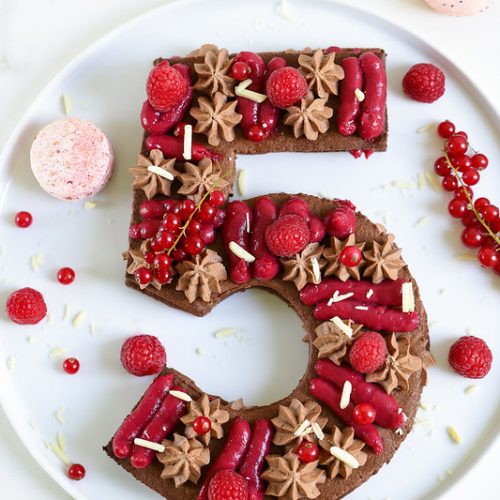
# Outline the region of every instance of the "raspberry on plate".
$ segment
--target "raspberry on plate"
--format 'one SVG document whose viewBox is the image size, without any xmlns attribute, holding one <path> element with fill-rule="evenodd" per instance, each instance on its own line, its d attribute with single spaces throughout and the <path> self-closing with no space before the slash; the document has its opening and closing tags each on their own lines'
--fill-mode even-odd
<svg viewBox="0 0 500 500">
<path fill-rule="evenodd" d="M 38 291 L 32 288 L 26 287 L 27 288 L 20 289 L 12 293 L 7 300 L 6 305 L 6 310 L 9 317 L 14 323 L 25 325 L 38 323 L 46 316 L 47 308 L 42 294 Z"/>
<path fill-rule="evenodd" d="M 420 63 L 411 67 L 404 77 L 402 83 L 404 92 L 411 98 L 420 102 L 432 103 L 438 99 L 444 94 L 445 88 L 445 77 L 442 71 L 437 67 L 431 64 L 425 63 Z"/>
<path fill-rule="evenodd" d="M 384 363 L 387 357 L 388 353 L 386 342 L 383 336 L 376 332 L 370 331 L 363 334 L 354 341 L 349 354 L 349 360 L 352 367 L 360 373 L 372 373 L 381 367 Z"/>
<path fill-rule="evenodd" d="M 208 489 L 208 500 L 245 500 L 248 498 L 249 490 L 247 482 L 240 474 L 228 469 L 224 469 L 217 472 L 210 482 Z"/>
<path fill-rule="evenodd" d="M 492 353 L 485 341 L 474 336 L 463 336 L 453 343 L 449 351 L 448 361 L 451 367 L 459 374 L 468 378 L 483 378 L 490 370 L 492 362 Z"/>
<path fill-rule="evenodd" d="M 308 86 L 306 79 L 297 69 L 290 67 L 283 67 L 272 72 L 268 79 L 266 86 L 266 93 L 271 103 L 278 108 L 288 108 L 297 102 L 307 94 Z"/>
<path fill-rule="evenodd" d="M 278 218 L 275 222 L 268 226 L 265 232 L 265 242 L 270 252 L 279 257 L 290 257 L 300 252 L 306 247 L 310 240 L 310 233 L 309 228 L 304 218 L 295 214 L 288 214 Z"/>
<path fill-rule="evenodd" d="M 165 112 L 179 104 L 185 95 L 188 89 L 188 83 L 181 73 L 177 69 L 172 67 L 165 61 L 154 67 L 149 74 L 146 86 L 147 97 L 151 105 L 156 111 Z"/>
<path fill-rule="evenodd" d="M 121 361 L 123 366 L 131 375 L 142 376 L 155 374 L 161 371 L 166 366 L 166 353 L 163 346 L 157 337 L 150 335 L 142 334 L 127 338 L 121 347 Z"/>
</svg>

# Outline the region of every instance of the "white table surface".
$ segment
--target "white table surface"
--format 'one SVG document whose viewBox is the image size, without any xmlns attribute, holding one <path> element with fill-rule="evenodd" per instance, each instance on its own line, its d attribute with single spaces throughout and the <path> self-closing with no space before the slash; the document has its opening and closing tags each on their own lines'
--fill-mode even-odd
<svg viewBox="0 0 500 500">
<path fill-rule="evenodd" d="M 164 4 L 166 0 L 0 0 L 0 148 L 2 148 L 11 131 L 30 103 L 54 74 L 91 43 L 120 24 L 149 9 Z M 359 0 L 355 2 L 343 1 L 357 5 L 404 26 L 422 37 L 442 51 L 465 71 L 500 110 L 500 66 L 498 62 L 498 50 L 500 46 L 500 6 L 498 2 L 485 13 L 463 18 L 450 18 L 436 13 L 427 7 L 423 0 Z M 69 498 L 35 462 L 16 436 L 4 414 L 0 408 L 0 470 L 1 498 L 34 499 L 40 500 L 51 499 L 60 500 Z M 498 460 L 500 456 L 500 442 L 495 446 L 467 476 L 441 500 L 475 498 L 479 493 L 482 500 L 498 498 Z"/>
</svg>

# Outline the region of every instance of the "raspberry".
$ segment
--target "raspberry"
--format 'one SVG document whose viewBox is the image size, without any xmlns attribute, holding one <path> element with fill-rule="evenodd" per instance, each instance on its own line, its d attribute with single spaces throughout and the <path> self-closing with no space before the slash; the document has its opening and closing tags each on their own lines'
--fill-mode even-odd
<svg viewBox="0 0 500 500">
<path fill-rule="evenodd" d="M 437 67 L 431 64 L 421 63 L 411 67 L 404 77 L 402 84 L 404 92 L 413 99 L 422 102 L 431 103 L 438 99 L 444 94 L 445 88 L 445 77 L 442 71 Z"/>
<path fill-rule="evenodd" d="M 156 374 L 164 368 L 166 364 L 166 353 L 164 348 L 156 336 L 142 334 L 127 338 L 121 347 L 121 361 L 124 368 L 132 375 L 141 376 Z"/>
<path fill-rule="evenodd" d="M 46 316 L 47 308 L 42 294 L 38 290 L 27 287 L 12 293 L 8 298 L 6 304 L 6 310 L 9 317 L 15 323 L 24 325 L 31 324 L 37 324 Z"/>
<path fill-rule="evenodd" d="M 346 238 L 355 231 L 356 225 L 356 219 L 355 212 L 346 204 L 338 207 L 327 214 L 323 221 L 328 234 L 342 240 Z"/>
<path fill-rule="evenodd" d="M 451 367 L 459 374 L 468 378 L 483 378 L 490 370 L 492 362 L 492 353 L 485 341 L 479 338 L 472 336 L 463 336 L 453 343 L 449 351 L 448 361 Z"/>
<path fill-rule="evenodd" d="M 208 492 L 208 500 L 247 500 L 249 494 L 247 481 L 239 474 L 229 469 L 225 469 L 217 472 L 209 483 Z"/>
<path fill-rule="evenodd" d="M 177 69 L 170 66 L 167 62 L 163 62 L 154 67 L 149 74 L 146 86 L 146 91 L 148 99 L 152 107 L 157 111 L 164 112 L 169 110 L 180 103 L 188 90 L 188 83 L 181 73 Z"/>
<path fill-rule="evenodd" d="M 384 337 L 377 332 L 369 331 L 357 338 L 351 348 L 349 355 L 349 360 L 352 367 L 360 373 L 372 373 L 381 367 L 384 363 L 388 355 L 387 346 Z"/>
<path fill-rule="evenodd" d="M 265 234 L 265 242 L 270 252 L 279 257 L 290 257 L 300 252 L 306 247 L 310 240 L 310 232 L 306 221 L 301 217 L 295 214 L 288 214 L 278 218 L 274 223 L 267 227 Z"/>
<path fill-rule="evenodd" d="M 304 97 L 308 89 L 308 85 L 306 79 L 297 69 L 289 67 L 283 67 L 272 72 L 268 79 L 266 86 L 266 93 L 271 103 L 278 108 L 288 108 Z"/>
</svg>

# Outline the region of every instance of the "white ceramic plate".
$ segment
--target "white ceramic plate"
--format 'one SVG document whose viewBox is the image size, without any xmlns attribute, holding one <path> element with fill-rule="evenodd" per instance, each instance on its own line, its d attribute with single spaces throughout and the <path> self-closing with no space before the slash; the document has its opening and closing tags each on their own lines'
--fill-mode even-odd
<svg viewBox="0 0 500 500">
<path fill-rule="evenodd" d="M 469 469 L 498 432 L 498 363 L 472 396 L 463 392 L 470 382 L 451 373 L 445 360 L 449 343 L 470 328 L 498 352 L 500 315 L 498 306 L 499 278 L 481 270 L 477 264 L 454 258 L 465 250 L 459 244 L 460 225 L 446 215 L 448 196 L 427 186 L 417 189 L 418 174 L 429 171 L 441 145 L 432 130 L 418 135 L 417 128 L 451 117 L 460 128 L 466 128 L 475 147 L 489 155 L 491 163 L 498 165 L 499 118 L 473 84 L 455 65 L 415 36 L 370 14 L 324 1 L 288 2 L 291 21 L 278 14 L 272 1 L 228 2 L 216 0 L 210 2 L 192 1 L 170 4 L 134 20 L 92 46 L 56 77 L 29 109 L 6 147 L 0 160 L 2 252 L 0 273 L 2 302 L 15 289 L 30 285 L 44 292 L 53 321 L 22 328 L 3 318 L 0 349 L 0 399 L 19 436 L 43 468 L 74 498 L 157 498 L 108 459 L 100 450 L 151 381 L 126 375 L 119 363 L 119 349 L 124 337 L 143 331 L 158 335 L 168 350 L 169 364 L 193 377 L 203 389 L 230 399 L 244 396 L 246 403 L 267 403 L 281 398 L 294 387 L 306 367 L 307 354 L 299 319 L 277 299 L 256 290 L 228 299 L 206 318 L 198 319 L 166 307 L 122 286 L 124 267 L 119 254 L 126 248 L 131 195 L 128 167 L 134 163 L 141 136 L 138 114 L 144 97 L 144 82 L 152 60 L 160 55 L 182 54 L 207 41 L 232 49 L 271 50 L 332 45 L 382 47 L 388 51 L 390 135 L 389 152 L 356 161 L 348 154 L 280 154 L 239 158 L 238 167 L 248 169 L 247 196 L 277 191 L 305 192 L 352 199 L 366 215 L 386 223 L 404 249 L 404 255 L 420 285 L 430 318 L 434 353 L 438 361 L 422 399 L 430 406 L 391 463 L 349 498 L 435 498 Z M 82 203 L 64 203 L 51 198 L 39 189 L 29 169 L 29 147 L 40 126 L 62 115 L 60 100 L 62 93 L 71 96 L 75 115 L 95 121 L 109 136 L 117 152 L 117 169 L 111 184 L 96 198 L 97 208 L 87 211 Z M 400 81 L 408 67 L 423 60 L 436 63 L 447 73 L 446 95 L 433 105 L 415 103 L 402 95 Z M 43 444 L 54 441 L 58 432 L 64 436 L 68 457 L 87 466 L 87 477 L 78 484 L 67 480 L 63 465 Z M 61 373 L 62 356 L 50 358 L 49 351 L 60 346 L 80 359 L 82 368 L 74 378 Z M 481 194 L 499 200 L 500 169 L 489 168 L 480 185 Z M 76 283 L 64 288 L 55 281 L 56 270 L 66 264 L 77 270 Z M 20 230 L 13 225 L 13 213 L 23 209 L 33 212 L 34 222 L 30 229 Z M 447 425 L 454 425 L 463 436 L 463 446 L 454 445 L 445 434 Z M 217 340 L 212 334 L 222 327 L 236 327 L 238 336 Z M 33 255 L 42 255 L 43 265 L 36 273 L 29 265 Z M 86 314 L 79 327 L 72 326 L 72 320 L 80 310 Z M 53 413 L 63 406 L 65 423 L 61 425 Z M 7 369 L 7 358 L 14 360 L 14 367 Z"/>
</svg>

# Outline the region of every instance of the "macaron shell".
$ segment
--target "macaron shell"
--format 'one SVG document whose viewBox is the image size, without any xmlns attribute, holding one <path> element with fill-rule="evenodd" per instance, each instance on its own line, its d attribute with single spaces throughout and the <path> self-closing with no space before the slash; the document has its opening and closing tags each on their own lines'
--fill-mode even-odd
<svg viewBox="0 0 500 500">
<path fill-rule="evenodd" d="M 109 180 L 113 172 L 114 162 L 114 156 L 111 144 L 105 134 L 90 121 L 74 118 L 63 118 L 50 123 L 39 132 L 32 145 L 30 155 L 31 167 L 34 174 L 41 187 L 49 194 L 61 200 L 77 200 L 91 197 L 100 191 Z"/>
<path fill-rule="evenodd" d="M 453 16 L 465 16 L 478 13 L 484 10 L 494 3 L 495 0 L 453 0 L 449 1 L 437 0 L 425 0 L 428 5 L 438 12 L 441 13 Z"/>
</svg>

